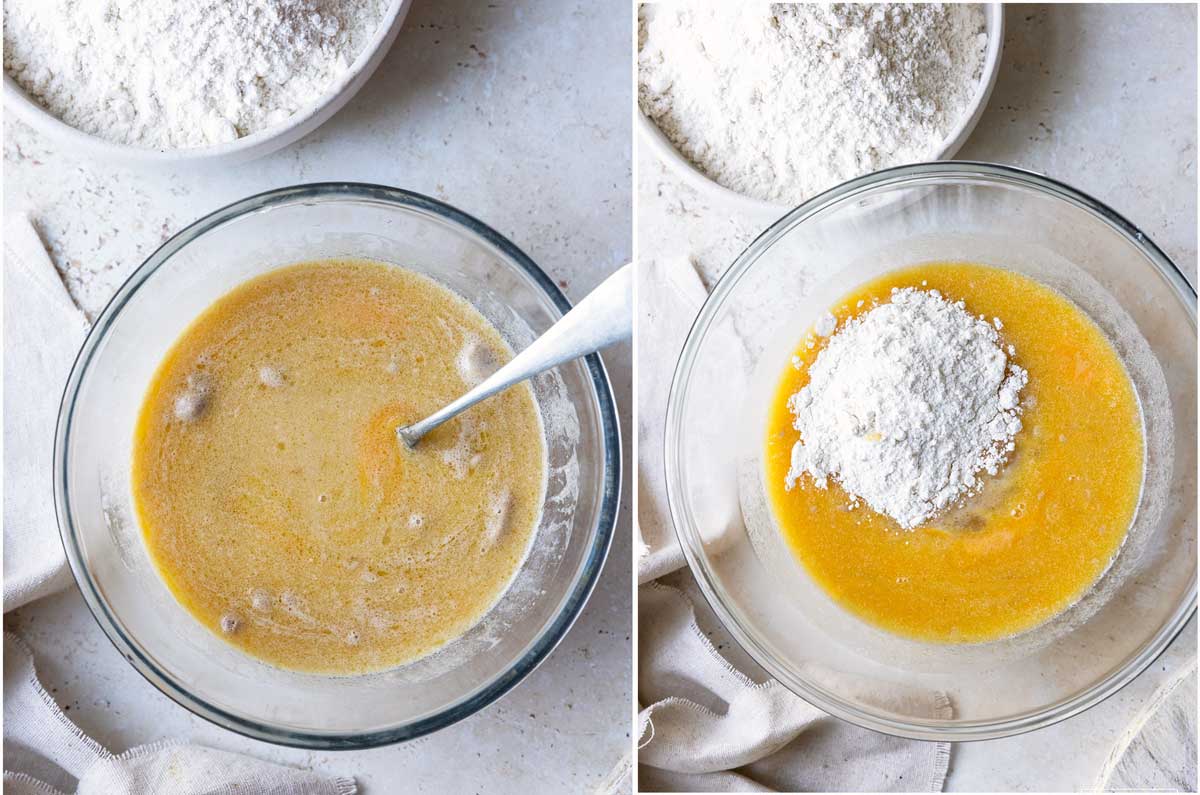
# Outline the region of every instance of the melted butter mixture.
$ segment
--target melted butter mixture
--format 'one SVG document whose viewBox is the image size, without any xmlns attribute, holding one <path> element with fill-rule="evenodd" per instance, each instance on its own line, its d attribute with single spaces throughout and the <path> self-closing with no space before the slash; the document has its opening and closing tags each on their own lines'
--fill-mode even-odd
<svg viewBox="0 0 1200 795">
<path fill-rule="evenodd" d="M 346 674 L 386 669 L 425 655 L 467 631 L 495 604 L 522 562 L 539 518 L 547 474 L 541 419 L 529 385 L 516 386 L 478 405 L 427 436 L 415 450 L 402 449 L 394 429 L 429 414 L 462 393 L 512 354 L 496 330 L 468 303 L 430 279 L 402 269 L 364 261 L 329 261 L 285 267 L 244 283 L 206 310 L 174 344 L 152 381 L 137 425 L 133 463 L 134 500 L 150 556 L 175 597 L 210 630 L 252 655 L 280 667 L 311 672 Z"/>
<path fill-rule="evenodd" d="M 784 487 L 796 437 L 787 399 L 807 383 L 807 370 L 822 348 L 801 343 L 794 353 L 800 369 L 788 366 L 778 385 L 769 414 L 765 453 L 765 476 L 774 518 L 790 547 L 810 575 L 842 607 L 885 630 L 921 640 L 947 643 L 984 642 L 1016 634 L 1042 624 L 1074 603 L 1095 584 L 1118 552 L 1138 505 L 1145 466 L 1142 421 L 1135 390 L 1114 348 L 1096 325 L 1062 295 L 1023 276 L 996 268 L 962 263 L 941 263 L 896 270 L 853 291 L 831 310 L 841 323 L 889 300 L 891 288 L 937 289 L 950 300 L 965 300 L 968 311 L 1003 321 L 1002 342 L 1015 346 L 1015 362 L 1026 369 L 1030 380 L 1021 395 L 1023 430 L 1017 435 L 1015 453 L 997 477 L 986 477 L 982 492 L 912 531 L 905 532 L 892 520 L 863 507 L 849 509 L 849 497 L 834 481 L 823 491 L 805 474 L 790 492 Z"/>
</svg>

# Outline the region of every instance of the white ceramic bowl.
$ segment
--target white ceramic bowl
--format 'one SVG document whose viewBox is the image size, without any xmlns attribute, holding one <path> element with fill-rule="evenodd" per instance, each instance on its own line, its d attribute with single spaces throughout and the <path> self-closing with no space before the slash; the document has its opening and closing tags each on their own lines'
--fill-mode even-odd
<svg viewBox="0 0 1200 795">
<path fill-rule="evenodd" d="M 328 120 L 358 92 L 386 55 L 401 28 L 412 0 L 392 0 L 374 34 L 347 71 L 312 104 L 294 114 L 286 122 L 227 143 L 184 149 L 161 150 L 115 143 L 79 130 L 58 119 L 33 99 L 6 72 L 4 76 L 4 109 L 64 149 L 84 154 L 96 159 L 136 167 L 171 167 L 185 165 L 226 165 L 245 161 L 268 154 L 300 139 Z"/>
<path fill-rule="evenodd" d="M 775 219 L 792 209 L 793 205 L 757 199 L 735 191 L 714 181 L 679 152 L 655 123 L 639 110 L 636 121 L 641 141 L 664 163 L 686 183 L 717 204 L 731 210 Z M 985 3 L 984 7 L 986 30 L 988 41 L 980 81 L 968 109 L 938 148 L 929 155 L 929 160 L 950 160 L 964 144 L 983 114 L 997 78 L 1004 38 L 1003 3 Z"/>
</svg>

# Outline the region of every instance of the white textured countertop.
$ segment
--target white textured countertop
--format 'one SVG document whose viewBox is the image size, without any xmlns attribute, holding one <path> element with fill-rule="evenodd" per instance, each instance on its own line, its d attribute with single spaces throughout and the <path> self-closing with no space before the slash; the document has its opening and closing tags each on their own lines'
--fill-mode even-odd
<svg viewBox="0 0 1200 795">
<path fill-rule="evenodd" d="M 576 300 L 631 257 L 629 102 L 629 50 L 631 15 L 628 6 L 536 0 L 513 5 L 452 0 L 417 3 L 383 66 L 344 110 L 308 138 L 264 159 L 218 171 L 132 172 L 77 158 L 9 119 L 4 126 L 5 212 L 29 211 L 84 310 L 96 314 L 119 282 L 168 236 L 205 213 L 255 192 L 301 182 L 355 179 L 404 187 L 445 200 L 488 223 L 521 247 Z M 630 502 L 626 495 L 612 550 L 596 592 L 563 643 L 523 684 L 480 714 L 420 741 L 363 752 L 311 753 L 251 741 L 206 723 L 162 696 L 126 664 L 100 631 L 74 589 L 8 615 L 4 623 L 32 645 L 45 686 L 80 726 L 114 752 L 157 739 L 177 737 L 265 758 L 357 777 L 364 793 L 590 791 L 629 748 L 631 652 Z M 628 451 L 631 361 L 628 344 L 605 353 Z"/>
<path fill-rule="evenodd" d="M 1111 6 L 1091 5 L 1022 6 L 1006 6 L 1006 41 L 999 77 L 985 114 L 958 157 L 1006 163 L 1045 173 L 1095 196 L 1134 222 L 1169 255 L 1194 285 L 1197 271 L 1196 92 L 1196 8 L 1192 5 Z M 1109 755 L 1155 694 L 1181 676 L 1195 677 L 1196 623 L 1194 618 L 1169 651 L 1131 685 L 1095 709 L 1043 731 L 1004 740 L 955 746 L 946 789 L 966 791 L 1069 791 L 1095 788 Z M 764 219 L 738 215 L 708 201 L 664 168 L 645 147 L 639 148 L 639 259 L 691 255 L 710 285 L 767 223 Z M 1178 781 L 1196 787 L 1194 756 L 1191 768 L 1178 770 Z M 1190 708 L 1191 734 L 1195 737 L 1195 703 Z"/>
</svg>

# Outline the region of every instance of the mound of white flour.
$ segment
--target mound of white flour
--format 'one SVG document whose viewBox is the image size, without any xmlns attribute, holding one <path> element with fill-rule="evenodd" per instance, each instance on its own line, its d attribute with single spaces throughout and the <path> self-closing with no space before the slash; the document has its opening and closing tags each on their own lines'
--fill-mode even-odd
<svg viewBox="0 0 1200 795">
<path fill-rule="evenodd" d="M 201 146 L 230 141 L 276 125 L 316 100 L 343 75 L 377 29 L 388 0 L 4 0 L 4 70 L 36 100 L 68 125 L 113 142 L 163 150 Z"/>
<path fill-rule="evenodd" d="M 979 84 L 986 46 L 985 18 L 979 5 L 936 4 L 824 4 L 706 3 L 643 6 L 639 14 L 639 106 L 683 154 L 718 183 L 758 199 L 796 204 L 842 181 L 880 168 L 929 159 L 961 118 Z"/>
<path fill-rule="evenodd" d="M 837 330 L 809 368 L 810 382 L 790 398 L 789 405 L 801 438 L 794 446 L 786 485 L 791 489 L 801 474 L 808 473 L 819 488 L 826 488 L 830 477 L 838 481 L 847 493 L 897 521 L 904 529 L 915 527 L 966 495 L 980 489 L 979 472 L 995 475 L 1014 447 L 1013 436 L 1021 430 L 1019 392 L 1027 382 L 1027 372 L 1009 361 L 996 329 L 1002 325 L 969 314 L 963 302 L 948 302 L 938 291 L 907 288 L 893 291 L 891 302 L 874 308 Z"/>
</svg>

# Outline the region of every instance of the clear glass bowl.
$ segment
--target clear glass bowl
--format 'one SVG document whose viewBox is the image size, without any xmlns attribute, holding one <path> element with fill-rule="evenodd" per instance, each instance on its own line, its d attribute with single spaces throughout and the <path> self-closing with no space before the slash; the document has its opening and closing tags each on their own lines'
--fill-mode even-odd
<svg viewBox="0 0 1200 795">
<path fill-rule="evenodd" d="M 1140 673 L 1165 649 L 1196 609 L 1196 292 L 1159 248 L 1111 209 L 1060 183 L 1016 168 L 949 161 L 891 169 L 850 181 L 794 209 L 757 238 L 724 274 L 698 316 L 677 364 L 666 417 L 665 460 L 669 508 L 689 565 L 708 601 L 731 633 L 766 670 L 807 701 L 842 719 L 893 735 L 935 740 L 987 739 L 1032 730 L 1071 716 L 1103 700 Z M 1087 596 L 1047 624 L 1002 642 L 954 646 L 914 642 L 873 628 L 835 604 L 809 577 L 778 534 L 763 490 L 761 457 L 767 405 L 793 346 L 816 317 L 848 290 L 882 272 L 932 260 L 969 260 L 1022 272 L 1068 295 L 1102 327 L 1117 347 L 1137 387 L 1147 428 L 1147 475 L 1138 512 L 1118 559 Z M 919 690 L 944 692 L 954 706 L 951 719 L 935 719 L 898 699 L 884 705 L 870 695 L 881 686 L 898 694 Z"/>
<path fill-rule="evenodd" d="M 151 375 L 171 344 L 198 313 L 233 287 L 262 272 L 291 263 L 325 257 L 354 256 L 398 264 L 429 275 L 464 296 L 498 328 L 514 349 L 522 349 L 570 308 L 553 282 L 517 247 L 481 222 L 433 199 L 387 187 L 332 182 L 287 188 L 245 199 L 197 221 L 164 244 L 123 285 L 97 321 L 83 347 L 66 386 L 57 430 L 54 479 L 57 514 L 68 560 L 88 606 L 117 648 L 149 681 L 181 705 L 223 727 L 269 742 L 324 749 L 369 747 L 414 738 L 464 718 L 502 696 L 544 659 L 569 629 L 594 586 L 611 541 L 620 487 L 620 439 L 609 380 L 597 355 L 573 362 L 535 379 L 534 388 L 546 427 L 550 473 L 542 518 L 528 556 L 513 583 L 490 613 L 466 634 L 430 656 L 386 672 L 347 678 L 287 672 L 259 662 L 215 637 L 177 603 L 150 563 L 130 500 L 130 460 L 135 419 Z"/>
</svg>

